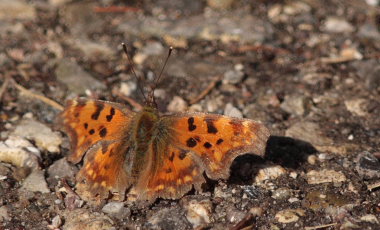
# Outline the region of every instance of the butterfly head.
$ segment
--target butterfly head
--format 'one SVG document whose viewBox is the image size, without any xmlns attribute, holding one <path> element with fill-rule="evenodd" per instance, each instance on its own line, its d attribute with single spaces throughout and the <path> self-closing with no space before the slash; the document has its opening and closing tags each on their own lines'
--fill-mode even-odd
<svg viewBox="0 0 380 230">
<path fill-rule="evenodd" d="M 141 81 L 142 79 L 137 76 L 135 70 L 134 72 L 133 64 L 127 50 L 127 45 L 126 47 L 125 43 L 122 43 L 122 46 L 125 53 L 131 66 L 131 69 L 134 75 L 137 80 L 137 83 L 138 87 L 144 98 L 145 104 L 147 107 L 154 108 L 157 110 L 157 106 L 154 95 L 154 92 L 159 81 L 162 75 L 167 63 L 169 58 L 171 55 L 173 48 L 174 47 L 169 47 L 169 51 L 159 75 L 155 75 L 157 76 L 155 79 L 150 91 L 147 96 L 145 96 L 143 88 L 141 86 Z"/>
</svg>

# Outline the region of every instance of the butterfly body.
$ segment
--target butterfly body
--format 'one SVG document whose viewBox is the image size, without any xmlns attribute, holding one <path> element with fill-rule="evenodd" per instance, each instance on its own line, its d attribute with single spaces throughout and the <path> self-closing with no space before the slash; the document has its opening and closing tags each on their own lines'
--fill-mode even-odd
<svg viewBox="0 0 380 230">
<path fill-rule="evenodd" d="M 103 200 L 116 193 L 123 199 L 128 188 L 133 187 L 139 199 L 153 201 L 158 197 L 172 199 L 180 198 L 194 186 L 199 189 L 201 184 L 205 182 L 204 173 L 211 179 L 228 178 L 230 165 L 237 156 L 247 153 L 263 156 L 269 133 L 268 129 L 260 123 L 247 119 L 242 119 L 213 114 L 201 113 L 183 113 L 168 115 L 160 115 L 154 107 L 148 106 L 139 112 L 132 112 L 123 105 L 104 101 L 78 99 L 69 102 L 61 116 L 63 124 L 71 140 L 71 146 L 72 152 L 68 159 L 76 164 L 83 159 L 83 166 L 77 176 L 77 190 L 85 200 Z"/>
</svg>

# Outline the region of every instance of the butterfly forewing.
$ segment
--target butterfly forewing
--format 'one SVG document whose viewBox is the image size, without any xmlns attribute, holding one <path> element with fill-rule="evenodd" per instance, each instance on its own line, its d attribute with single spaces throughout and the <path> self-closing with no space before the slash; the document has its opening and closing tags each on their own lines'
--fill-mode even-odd
<svg viewBox="0 0 380 230">
<path fill-rule="evenodd" d="M 171 144 L 185 150 L 190 151 L 194 159 L 201 161 L 208 176 L 213 179 L 226 178 L 229 176 L 229 169 L 232 162 L 236 157 L 245 153 L 250 153 L 260 156 L 264 156 L 266 143 L 269 136 L 269 130 L 262 124 L 253 120 L 236 118 L 213 114 L 197 113 L 168 116 L 163 119 L 170 119 L 171 123 L 170 127 L 173 139 Z"/>
<path fill-rule="evenodd" d="M 89 200 L 98 201 L 109 197 L 109 192 L 114 194 L 117 193 L 123 200 L 125 191 L 131 182 L 128 178 L 127 174 L 123 167 L 126 157 L 126 153 L 128 148 L 127 143 L 123 143 L 119 141 L 105 141 L 103 140 L 98 142 L 88 150 L 84 159 L 83 166 L 77 175 L 76 179 L 78 183 L 77 185 L 78 193 L 82 195 L 82 198 Z"/>
<path fill-rule="evenodd" d="M 68 101 L 67 105 L 60 117 L 63 124 L 71 140 L 71 153 L 69 157 L 70 161 L 77 163 L 80 161 L 87 150 L 96 143 L 101 140 L 121 140 L 126 133 L 127 130 L 134 113 L 130 111 L 124 106 L 120 104 L 102 101 L 80 99 Z"/>
</svg>

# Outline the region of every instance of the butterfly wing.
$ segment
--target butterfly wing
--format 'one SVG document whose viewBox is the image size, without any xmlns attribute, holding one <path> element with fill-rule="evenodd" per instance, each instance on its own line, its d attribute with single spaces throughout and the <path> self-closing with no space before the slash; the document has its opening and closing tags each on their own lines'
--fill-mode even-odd
<svg viewBox="0 0 380 230">
<path fill-rule="evenodd" d="M 137 199 L 153 201 L 158 197 L 169 199 L 175 199 L 179 198 L 192 189 L 193 184 L 198 187 L 205 181 L 202 174 L 203 170 L 201 165 L 195 161 L 195 159 L 189 154 L 189 151 L 173 145 L 166 145 L 163 149 L 157 148 L 157 152 L 152 152 L 148 155 L 159 158 L 155 160 L 150 160 L 153 164 L 147 167 L 140 177 L 139 182 L 135 187 L 136 193 L 140 195 Z"/>
<path fill-rule="evenodd" d="M 213 114 L 198 113 L 164 116 L 160 119 L 168 129 L 167 146 L 162 148 L 157 148 L 156 152 L 151 154 L 164 159 L 154 162 L 162 162 L 151 168 L 150 177 L 146 179 L 146 193 L 145 198 L 151 199 L 157 196 L 165 198 L 178 198 L 190 190 L 193 184 L 198 188 L 204 180 L 202 173 L 206 171 L 208 177 L 212 179 L 227 178 L 229 175 L 229 169 L 232 162 L 236 157 L 245 153 L 251 153 L 259 156 L 263 156 L 265 152 L 266 143 L 269 136 L 269 131 L 263 124 L 247 119 L 242 119 Z"/>
<path fill-rule="evenodd" d="M 122 105 L 104 101 L 78 99 L 69 101 L 65 109 L 60 116 L 61 121 L 71 140 L 71 153 L 68 158 L 72 163 L 77 163 L 84 158 L 84 164 L 76 178 L 78 182 L 77 187 L 80 194 L 84 196 L 86 200 L 96 197 L 101 199 L 108 197 L 109 191 L 118 193 L 123 196 L 128 184 L 126 172 L 123 168 L 128 147 L 128 142 L 123 142 L 125 136 L 134 113 L 130 111 Z"/>
<path fill-rule="evenodd" d="M 134 114 L 134 113 L 130 111 L 124 106 L 120 104 L 97 100 L 76 99 L 68 101 L 64 111 L 60 114 L 59 118 L 70 138 L 71 148 L 71 153 L 68 159 L 73 163 L 77 163 L 82 160 L 83 156 L 89 148 L 99 141 L 102 140 L 120 140 L 129 124 L 130 121 Z"/>
<path fill-rule="evenodd" d="M 84 160 L 83 166 L 76 177 L 77 183 L 76 187 L 78 193 L 84 200 L 98 202 L 108 198 L 111 193 L 118 196 L 121 200 L 124 199 L 126 189 L 130 186 L 131 182 L 127 176 L 126 172 L 123 168 L 127 150 L 128 152 L 128 146 L 124 143 L 113 141 L 102 141 L 104 140 L 98 142 L 87 151 Z"/>
</svg>

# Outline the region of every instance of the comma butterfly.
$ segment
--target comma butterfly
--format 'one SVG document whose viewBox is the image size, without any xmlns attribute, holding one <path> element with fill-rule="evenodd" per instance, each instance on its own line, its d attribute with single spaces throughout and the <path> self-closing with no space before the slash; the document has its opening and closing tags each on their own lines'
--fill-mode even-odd
<svg viewBox="0 0 380 230">
<path fill-rule="evenodd" d="M 151 202 L 157 198 L 178 199 L 194 187 L 200 189 L 201 184 L 205 182 L 204 173 L 211 179 L 228 178 L 231 163 L 237 156 L 247 153 L 263 156 L 269 134 L 268 129 L 261 123 L 248 119 L 243 119 L 214 114 L 187 112 L 169 115 L 161 115 L 155 105 L 153 92 L 151 92 L 144 108 L 138 112 L 131 111 L 124 105 L 107 101 L 78 99 L 69 101 L 61 116 L 63 124 L 71 140 L 71 153 L 68 158 L 72 163 L 78 163 L 83 159 L 83 165 L 76 178 L 77 182 L 77 190 L 83 199 L 90 201 L 103 200 L 109 198 L 111 194 L 118 194 L 119 198 L 123 200 L 128 189 L 132 187 L 137 195 L 137 200 L 147 200 Z"/>
</svg>

